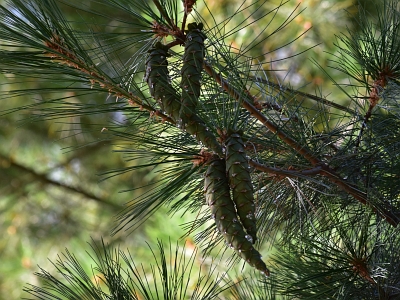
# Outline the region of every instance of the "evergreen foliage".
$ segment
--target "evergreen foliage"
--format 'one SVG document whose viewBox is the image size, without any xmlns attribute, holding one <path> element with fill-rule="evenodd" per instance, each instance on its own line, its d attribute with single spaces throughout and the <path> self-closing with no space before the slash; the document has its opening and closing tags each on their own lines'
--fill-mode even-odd
<svg viewBox="0 0 400 300">
<path fill-rule="evenodd" d="M 59 275 L 51 274 L 42 268 L 39 274 L 44 286 L 29 285 L 24 289 L 35 299 L 237 299 L 400 299 L 400 235 L 398 230 L 400 219 L 399 95 L 400 87 L 400 9 L 396 0 L 382 0 L 377 7 L 377 16 L 370 16 L 362 7 L 354 20 L 359 27 L 337 35 L 337 52 L 332 54 L 331 67 L 340 73 L 341 82 L 332 79 L 347 104 L 343 105 L 319 95 L 308 94 L 270 79 L 267 63 L 248 55 L 258 44 L 269 42 L 260 34 L 260 39 L 237 48 L 225 43 L 225 39 L 243 29 L 254 26 L 269 13 L 275 14 L 285 3 L 267 14 L 261 9 L 268 1 L 243 2 L 239 9 L 220 23 L 206 4 L 191 0 L 103 0 L 89 1 L 130 17 L 116 21 L 122 32 L 111 32 L 106 25 L 85 20 L 85 29 L 66 19 L 61 8 L 73 5 L 61 0 L 10 0 L 0 7 L 0 69 L 3 74 L 12 74 L 23 80 L 39 79 L 42 87 L 10 91 L 10 95 L 42 93 L 49 99 L 7 111 L 11 113 L 24 109 L 34 109 L 37 113 L 31 120 L 86 116 L 106 112 L 123 111 L 130 123 L 108 125 L 103 129 L 111 136 L 127 142 L 129 146 L 118 150 L 132 163 L 131 167 L 109 170 L 107 177 L 144 169 L 160 175 L 141 196 L 130 202 L 118 216 L 114 232 L 132 231 L 145 222 L 163 205 L 171 211 L 197 212 L 199 217 L 188 225 L 190 235 L 195 229 L 198 245 L 205 247 L 204 257 L 215 257 L 214 249 L 229 255 L 228 262 L 215 260 L 205 267 L 206 274 L 192 272 L 196 251 L 186 258 L 187 248 L 178 248 L 167 256 L 163 243 L 158 244 L 158 252 L 153 251 L 154 263 L 141 263 L 127 252 L 111 250 L 104 244 L 93 246 L 93 274 L 88 274 L 70 251 L 55 263 Z M 75 103 L 64 96 L 57 97 L 57 91 L 72 91 L 81 98 L 100 93 L 117 101 L 104 103 Z M 242 274 L 217 276 L 222 264 L 227 264 L 225 271 L 244 262 L 262 272 Z M 107 15 L 82 3 L 73 8 L 107 20 Z M 247 12 L 247 20 L 238 22 L 233 32 L 223 29 L 242 12 Z M 273 33 L 278 34 L 292 19 L 293 12 Z M 268 257 L 260 257 L 267 247 L 271 251 Z M 205 11 L 213 21 L 207 22 Z M 196 11 L 196 5 L 205 9 Z M 322 65 L 321 72 L 328 72 Z"/>
</svg>

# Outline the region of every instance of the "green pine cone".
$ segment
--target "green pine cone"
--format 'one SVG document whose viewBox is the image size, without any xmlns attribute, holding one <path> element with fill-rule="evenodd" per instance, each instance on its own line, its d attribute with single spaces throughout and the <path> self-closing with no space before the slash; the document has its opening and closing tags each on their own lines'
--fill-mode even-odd
<svg viewBox="0 0 400 300">
<path fill-rule="evenodd" d="M 206 147 L 210 149 L 221 157 L 223 157 L 222 147 L 218 142 L 215 136 L 206 126 L 201 118 L 196 115 L 192 115 L 186 124 L 185 129 L 189 134 L 194 135 L 196 139 L 200 142 Z"/>
<path fill-rule="evenodd" d="M 262 272 L 267 276 L 269 276 L 269 272 L 265 264 L 261 259 L 260 253 L 253 247 L 251 242 L 252 238 L 244 232 L 241 224 L 237 218 L 235 207 L 230 195 L 230 190 L 228 178 L 226 176 L 226 166 L 224 160 L 217 158 L 209 164 L 209 165 L 205 175 L 205 184 L 206 202 L 210 207 L 213 218 L 220 233 L 224 236 L 226 244 L 237 252 L 239 256 L 252 266 Z"/>
<path fill-rule="evenodd" d="M 185 46 L 185 50 L 183 58 L 183 65 L 181 71 L 182 80 L 181 81 L 181 87 L 182 91 L 181 100 L 182 104 L 180 114 L 183 123 L 186 124 L 189 118 L 195 113 L 201 88 L 201 74 L 203 67 L 204 56 L 205 52 L 204 47 L 204 41 L 207 37 L 201 31 L 203 24 L 192 23 L 188 25 L 188 31 Z"/>
<path fill-rule="evenodd" d="M 237 213 L 243 226 L 248 234 L 253 238 L 253 242 L 255 244 L 257 231 L 255 215 L 255 207 L 253 193 L 253 188 L 250 175 L 248 161 L 244 149 L 244 144 L 239 133 L 232 132 L 225 142 L 226 150 L 226 164 L 227 168 L 226 170 L 229 176 L 230 186 L 232 190 L 233 200 L 236 206 Z"/>
<path fill-rule="evenodd" d="M 175 121 L 179 119 L 179 113 L 181 105 L 177 94 L 175 90 L 171 85 L 169 81 L 168 62 L 166 58 L 170 56 L 168 53 L 168 48 L 164 45 L 158 42 L 153 48 L 149 50 L 149 54 L 146 63 L 146 74 L 145 78 L 149 87 L 150 93 L 159 104 L 162 110 L 172 117 Z"/>
<path fill-rule="evenodd" d="M 150 93 L 158 102 L 162 110 L 163 110 L 174 119 L 177 123 L 181 122 L 179 115 L 181 104 L 178 96 L 175 90 L 169 82 L 168 75 L 168 64 L 167 57 L 169 56 L 168 52 L 168 48 L 160 43 L 158 43 L 149 51 L 149 55 L 146 61 L 146 74 L 145 78 L 149 87 Z M 185 131 L 192 135 L 194 135 L 201 144 L 210 149 L 222 157 L 223 155 L 221 146 L 212 132 L 208 130 L 202 119 L 196 115 L 192 115 L 189 119 L 187 119 L 184 127 Z"/>
</svg>

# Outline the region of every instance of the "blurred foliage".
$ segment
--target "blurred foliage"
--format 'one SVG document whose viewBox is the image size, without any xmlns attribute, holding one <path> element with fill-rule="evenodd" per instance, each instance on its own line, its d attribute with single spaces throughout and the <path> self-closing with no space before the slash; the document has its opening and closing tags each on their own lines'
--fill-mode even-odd
<svg viewBox="0 0 400 300">
<path fill-rule="evenodd" d="M 152 257 L 145 242 L 175 240 L 184 234 L 181 224 L 187 223 L 196 216 L 179 212 L 172 217 L 167 214 L 167 208 L 159 209 L 147 223 L 128 235 L 124 231 L 112 237 L 108 234 L 115 225 L 114 218 L 126 202 L 148 191 L 148 184 L 158 178 L 147 169 L 140 169 L 101 181 L 101 174 L 111 170 L 132 166 L 132 162 L 117 153 L 125 142 L 107 133 L 109 124 L 116 126 L 129 124 L 130 120 L 115 103 L 115 98 L 96 92 L 82 96 L 75 90 L 59 91 L 62 81 L 44 81 L 5 74 L 1 76 L 1 107 L 1 111 L 0 144 L 0 230 L 4 233 L 0 242 L 0 299 L 20 299 L 24 283 L 39 284 L 37 276 L 32 276 L 38 265 L 49 271 L 55 269 L 46 259 L 53 259 L 66 248 L 74 252 L 89 274 L 92 267 L 83 252 L 90 237 L 98 243 L 103 237 L 109 246 L 117 244 L 124 248 L 132 249 L 142 261 L 149 261 Z M 324 96 L 331 92 L 330 98 L 344 105 L 348 104 L 340 90 L 332 88 L 330 78 L 319 69 L 328 69 L 330 56 L 327 52 L 335 53 L 335 34 L 352 25 L 348 20 L 350 15 L 358 11 L 352 0 L 320 0 L 290 1 L 276 10 L 281 1 L 266 1 L 257 14 L 249 16 L 246 10 L 240 13 L 235 13 L 242 1 L 223 0 L 217 1 L 210 0 L 197 5 L 198 14 L 205 17 L 204 21 L 212 27 L 226 16 L 236 14 L 234 20 L 220 26 L 225 31 L 235 33 L 226 37 L 226 43 L 237 49 L 252 57 L 264 68 L 267 75 L 274 82 L 282 82 L 308 93 Z M 98 26 L 99 31 L 106 27 L 110 36 L 126 33 L 123 22 L 128 21 L 132 16 L 97 5 L 96 1 L 73 1 L 61 5 L 62 11 L 78 30 L 86 30 L 85 17 Z M 116 106 L 115 110 L 92 114 L 66 113 L 64 118 L 53 118 L 51 109 L 42 111 L 31 105 L 50 99 L 49 95 L 65 99 L 78 105 L 82 103 L 107 104 Z M 235 32 L 236 26 L 242 21 L 252 24 L 253 18 L 264 15 L 256 25 Z M 332 69 L 328 74 L 337 82 L 344 83 L 340 72 Z M 75 5 L 98 11 L 98 15 L 86 15 L 84 11 L 76 10 Z M 257 43 L 273 33 L 284 23 L 285 28 L 264 42 Z M 245 300 L 249 292 L 237 290 L 237 294 Z M 17 91 L 31 89 L 31 95 L 23 95 Z M 119 51 L 128 58 L 132 51 Z M 16 107 L 26 107 L 23 111 L 12 112 Z M 211 10 L 216 19 L 206 18 Z M 41 90 L 45 87 L 50 89 L 45 93 Z M 320 66 L 312 62 L 314 58 Z M 124 193 L 118 193 L 123 190 L 130 190 Z"/>
</svg>

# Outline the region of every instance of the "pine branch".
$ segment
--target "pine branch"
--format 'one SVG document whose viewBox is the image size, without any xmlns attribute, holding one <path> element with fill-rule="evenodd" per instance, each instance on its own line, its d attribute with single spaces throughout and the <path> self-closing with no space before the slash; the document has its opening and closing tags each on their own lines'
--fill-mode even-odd
<svg viewBox="0 0 400 300">
<path fill-rule="evenodd" d="M 254 223 L 244 227 L 263 243 L 267 238 L 280 247 L 270 273 L 275 279 L 237 295 L 243 299 L 270 298 L 287 294 L 289 298 L 325 299 L 357 296 L 357 292 L 389 298 L 398 295 L 390 289 L 398 283 L 398 235 L 393 227 L 399 224 L 397 175 L 400 167 L 397 154 L 399 109 L 384 116 L 372 114 L 387 91 L 387 81 L 396 81 L 400 74 L 398 60 L 398 22 L 393 25 L 381 16 L 386 30 L 378 30 L 385 38 L 382 43 L 368 44 L 368 38 L 351 35 L 351 39 L 344 40 L 349 49 L 341 49 L 345 57 L 338 68 L 368 89 L 370 106 L 356 104 L 359 98 L 346 94 L 353 103 L 366 111 L 361 129 L 356 127 L 361 118 L 358 111 L 317 96 L 302 92 L 253 76 L 253 58 L 243 56 L 265 41 L 264 32 L 270 25 L 261 28 L 257 39 L 239 49 L 223 44 L 226 38 L 248 26 L 241 22 L 231 30 L 226 25 L 238 15 L 244 13 L 244 20 L 256 25 L 268 14 L 261 7 L 269 1 L 256 1 L 244 8 L 245 0 L 233 14 L 213 27 L 205 25 L 208 40 L 201 34 L 203 19 L 200 11 L 193 15 L 196 22 L 184 29 L 195 0 L 183 0 L 183 12 L 178 0 L 128 1 L 111 0 L 105 1 L 107 8 L 117 8 L 136 21 L 124 21 L 124 29 L 137 36 L 131 40 L 117 33 L 110 39 L 108 33 L 77 33 L 60 14 L 53 0 L 31 0 L 27 6 L 23 0 L 15 0 L 18 14 L 1 7 L 1 38 L 9 41 L 0 55 L 2 72 L 63 82 L 60 73 L 67 75 L 68 82 L 84 91 L 107 92 L 116 99 L 123 98 L 134 108 L 70 103 L 61 98 L 49 100 L 60 106 L 47 114 L 56 117 L 119 111 L 127 113 L 130 125 L 112 124 L 108 132 L 126 142 L 119 150 L 132 165 L 105 173 L 108 177 L 138 170 L 161 175 L 144 187 L 127 187 L 129 191 L 142 188 L 147 191 L 135 198 L 120 215 L 114 233 L 124 228 L 132 229 L 146 220 L 162 205 L 167 205 L 172 213 L 179 211 L 199 212 L 198 219 L 190 223 L 189 231 L 204 230 L 195 239 L 201 242 L 208 239 L 206 255 L 224 239 L 238 252 L 231 262 L 240 256 L 265 274 L 269 272 L 243 231 L 237 240 L 239 225 L 233 225 L 241 207 L 252 206 L 251 215 L 241 213 L 240 220 L 253 219 Z M 184 255 L 173 257 L 174 266 L 170 266 L 161 245 L 159 253 L 152 252 L 157 264 L 150 266 L 150 273 L 141 273 L 128 255 L 97 252 L 101 261 L 97 266 L 110 293 L 85 273 L 76 259 L 67 252 L 67 263 L 60 262 L 58 270 L 78 292 L 43 270 L 40 276 L 48 285 L 50 292 L 40 288 L 29 290 L 40 297 L 55 298 L 58 291 L 73 299 L 88 297 L 153 298 L 183 299 L 193 279 Z M 197 299 L 210 299 L 218 295 L 217 285 L 207 283 L 207 289 L 195 290 L 191 296 Z M 272 32 L 277 34 L 299 15 L 293 12 Z M 203 171 L 211 155 L 221 165 L 218 170 Z M 372 25 L 361 22 L 363 34 L 371 39 L 376 37 Z M 262 104 L 254 95 L 253 90 L 278 101 Z M 312 112 L 299 98 L 316 101 L 318 110 Z M 203 229 L 204 222 L 211 220 L 210 211 L 217 217 L 216 224 Z M 53 185 L 42 174 L 36 174 L 38 181 Z M 148 87 L 140 83 L 144 65 Z M 164 123 L 148 122 L 147 115 L 155 116 Z M 162 286 L 149 286 L 148 274 Z M 123 271 L 118 258 L 122 256 L 129 268 Z M 184 44 L 188 49 L 172 51 L 171 47 Z M 235 133 L 235 139 L 230 141 L 225 137 L 230 130 Z M 235 205 L 227 198 L 243 195 Z M 259 5 L 249 16 L 248 9 L 255 4 Z M 257 73 L 264 72 L 264 63 L 260 63 Z M 35 94 L 39 89 L 28 90 L 25 94 Z M 330 111 L 324 107 L 339 109 L 340 113 Z M 94 38 L 95 46 L 91 45 L 87 37 Z M 200 62 L 205 53 L 208 62 Z M 397 105 L 396 93 L 391 102 Z M 394 13 L 397 6 L 388 6 Z M 202 69 L 209 75 L 202 78 Z M 211 206 L 203 211 L 205 202 Z M 391 62 L 390 68 L 381 64 Z M 251 175 L 249 165 L 255 169 Z M 187 44 L 190 37 L 196 40 Z M 322 127 L 327 133 L 318 132 Z"/>
<path fill-rule="evenodd" d="M 92 86 L 98 84 L 103 89 L 107 90 L 109 94 L 113 94 L 116 98 L 126 98 L 131 106 L 137 106 L 141 109 L 144 109 L 150 112 L 150 116 L 159 116 L 163 122 L 166 121 L 175 124 L 174 120 L 160 111 L 155 109 L 151 106 L 143 103 L 143 100 L 124 89 L 121 85 L 115 84 L 112 79 L 98 73 L 96 69 L 91 69 L 84 61 L 80 59 L 62 42 L 62 38 L 56 34 L 48 40 L 44 42 L 51 52 L 48 54 L 53 60 L 58 61 L 78 71 L 83 75 L 88 77 Z"/>
<path fill-rule="evenodd" d="M 389 223 L 395 227 L 399 224 L 400 220 L 400 216 L 396 213 L 394 208 L 389 204 L 385 205 L 388 207 L 384 208 L 381 204 L 373 204 L 368 201 L 367 194 L 354 187 L 347 183 L 336 174 L 332 169 L 325 165 L 320 165 L 314 168 L 305 170 L 299 171 L 284 170 L 272 167 L 267 166 L 254 161 L 250 159 L 249 163 L 251 166 L 261 171 L 274 174 L 280 176 L 290 177 L 294 178 L 314 175 L 321 175 L 326 177 L 341 189 L 351 195 L 362 204 L 370 206 L 374 211 L 378 213 Z"/>
<path fill-rule="evenodd" d="M 155 5 L 156 6 L 158 10 L 165 19 L 168 24 L 169 24 L 172 29 L 176 29 L 177 28 L 177 24 L 176 24 L 172 21 L 168 15 L 168 14 L 164 9 L 164 8 L 160 3 L 158 0 L 152 0 Z"/>
<path fill-rule="evenodd" d="M 140 261 L 128 251 L 110 248 L 102 242 L 98 244 L 94 243 L 91 245 L 92 251 L 88 252 L 86 259 L 91 261 L 92 269 L 88 271 L 84 268 L 86 261 L 82 262 L 66 249 L 64 255 L 59 257 L 57 261 L 52 263 L 56 270 L 57 274 L 53 274 L 41 268 L 35 275 L 45 283 L 42 287 L 31 285 L 26 286 L 23 290 L 38 299 L 66 299 L 70 300 L 81 299 L 128 299 L 132 300 L 147 299 L 172 299 L 176 300 L 193 299 L 204 300 L 215 299 L 225 290 L 229 288 L 236 283 L 227 280 L 224 275 L 220 276 L 216 265 L 202 262 L 198 260 L 197 248 L 193 249 L 184 245 L 180 247 L 178 243 L 173 247 L 171 241 L 167 246 L 158 240 L 157 250 L 148 245 L 148 250 L 151 254 L 149 261 Z M 148 280 L 145 276 L 151 276 L 154 280 Z"/>
<path fill-rule="evenodd" d="M 6 161 L 14 168 L 25 173 L 32 175 L 36 181 L 49 185 L 56 186 L 71 192 L 77 193 L 89 199 L 97 202 L 111 207 L 114 209 L 121 209 L 121 207 L 112 202 L 108 202 L 108 201 L 80 188 L 75 187 L 61 182 L 50 179 L 44 174 L 39 173 L 33 169 L 26 167 L 12 159 L 8 158 L 0 153 L 0 159 Z"/>
<path fill-rule="evenodd" d="M 337 185 L 337 186 L 351 195 L 360 202 L 371 207 L 380 214 L 392 225 L 396 227 L 400 222 L 400 217 L 393 213 L 394 209 L 388 208 L 390 209 L 377 208 L 367 200 L 366 194 L 351 186 L 344 181 L 333 169 L 316 157 L 306 148 L 298 143 L 275 125 L 264 115 L 247 100 L 251 97 L 248 92 L 244 92 L 246 99 L 242 99 L 242 95 L 231 86 L 221 75 L 216 73 L 214 69 L 206 62 L 202 65 L 209 76 L 215 79 L 225 91 L 240 103 L 245 109 L 249 111 L 252 116 L 256 118 L 283 141 L 295 150 L 306 159 L 315 167 L 321 167 L 320 174 L 327 177 L 332 182 Z"/>
</svg>

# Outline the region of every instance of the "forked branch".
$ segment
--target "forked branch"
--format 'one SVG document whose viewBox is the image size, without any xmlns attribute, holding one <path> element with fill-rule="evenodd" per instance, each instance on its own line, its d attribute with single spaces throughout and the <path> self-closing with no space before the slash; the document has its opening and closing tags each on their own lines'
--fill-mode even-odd
<svg viewBox="0 0 400 300">
<path fill-rule="evenodd" d="M 251 96 L 247 93 L 240 93 L 234 88 L 219 74 L 206 61 L 203 66 L 208 75 L 215 79 L 227 93 L 234 98 L 248 111 L 272 132 L 278 136 L 283 141 L 312 164 L 312 166 L 321 168 L 320 175 L 327 177 L 329 180 L 341 189 L 351 195 L 357 200 L 363 204 L 370 206 L 392 225 L 396 227 L 400 221 L 400 218 L 393 213 L 391 208 L 387 209 L 377 208 L 367 200 L 367 195 L 363 192 L 345 182 L 336 172 L 310 152 L 309 150 L 300 144 L 281 130 L 254 106 L 246 99 L 242 99 L 244 94 L 246 98 Z M 253 163 L 253 167 L 259 166 Z"/>
</svg>

